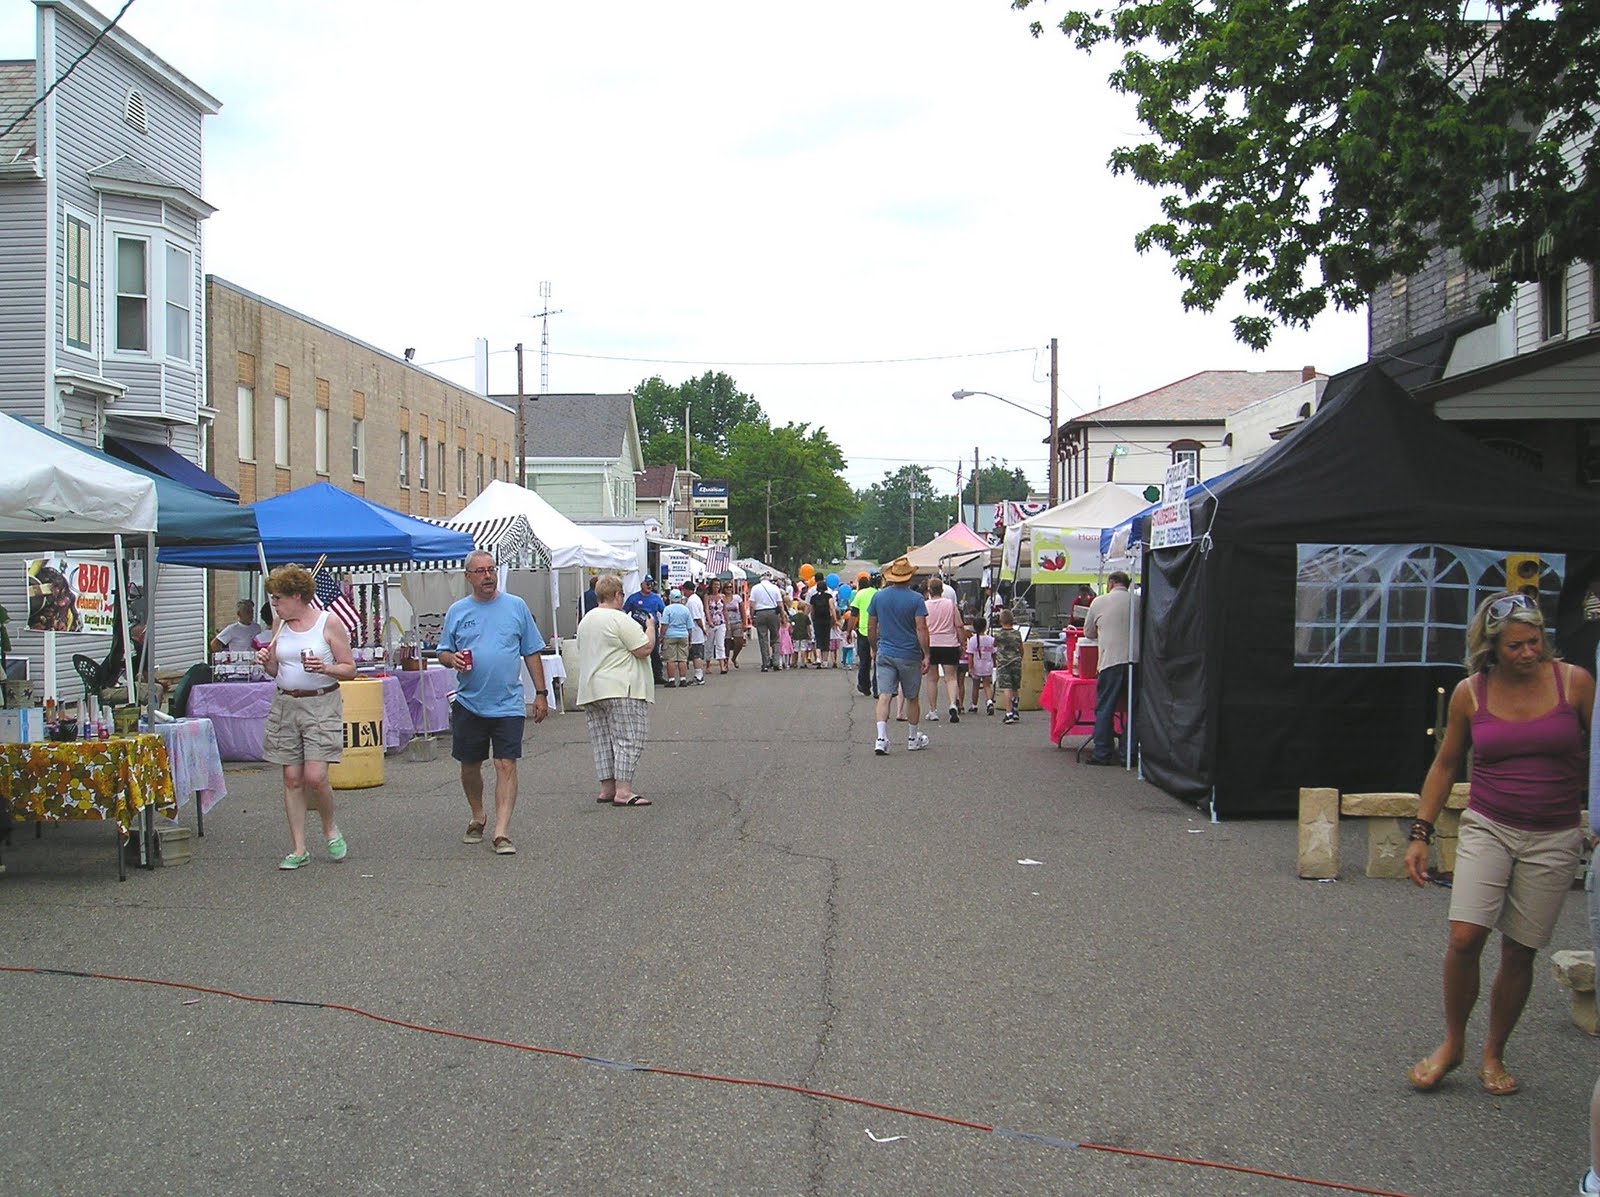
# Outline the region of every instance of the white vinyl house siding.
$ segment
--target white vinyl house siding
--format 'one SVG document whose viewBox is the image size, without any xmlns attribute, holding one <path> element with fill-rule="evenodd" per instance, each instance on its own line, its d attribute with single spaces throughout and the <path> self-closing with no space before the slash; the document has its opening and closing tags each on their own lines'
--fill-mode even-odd
<svg viewBox="0 0 1600 1197">
<path fill-rule="evenodd" d="M 0 410 L 37 421 L 43 420 L 45 403 L 46 333 L 45 313 L 39 301 L 44 286 L 47 260 L 46 189 L 42 181 L 6 182 L 0 182 L 0 301 Z"/>
<path fill-rule="evenodd" d="M 203 194 L 202 112 L 102 43 L 51 96 L 53 134 L 50 164 L 57 190 L 56 203 L 96 215 L 96 354 L 91 360 L 57 345 L 64 364 L 82 370 L 92 360 L 94 371 L 129 388 L 118 410 L 186 422 L 197 421 L 203 387 L 202 360 L 203 265 L 200 224 L 192 215 L 161 200 L 103 193 L 94 188 L 89 172 L 127 156 L 197 195 Z M 114 260 L 113 232 L 117 222 L 140 227 L 152 237 L 148 266 L 151 290 L 147 317 L 154 345 L 161 347 L 165 320 L 164 247 L 166 237 L 192 254 L 190 286 L 192 291 L 188 362 L 175 361 L 158 351 L 147 361 L 116 356 L 108 274 Z M 93 35 L 53 8 L 55 60 L 50 75 L 58 78 L 87 47 Z M 141 133 L 121 119 L 129 89 L 136 89 L 144 99 L 148 132 Z M 65 297 L 59 284 L 52 288 L 57 332 L 65 326 Z M 58 236 L 55 251 L 57 279 L 64 277 L 65 240 Z"/>
</svg>

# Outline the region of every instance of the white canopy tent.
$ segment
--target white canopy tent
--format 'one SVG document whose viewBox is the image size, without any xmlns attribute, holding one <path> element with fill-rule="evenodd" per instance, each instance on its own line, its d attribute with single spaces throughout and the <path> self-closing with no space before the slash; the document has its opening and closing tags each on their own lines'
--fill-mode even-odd
<svg viewBox="0 0 1600 1197">
<path fill-rule="evenodd" d="M 549 591 L 552 616 L 556 619 L 561 607 L 560 571 L 564 569 L 588 569 L 617 573 L 629 593 L 638 588 L 640 573 L 637 558 L 627 551 L 611 545 L 588 533 L 534 492 L 519 485 L 493 479 L 474 500 L 450 519 L 453 526 L 522 516 L 547 561 L 550 575 Z M 552 627 L 558 631 L 562 625 L 557 621 Z"/>
<path fill-rule="evenodd" d="M 1146 502 L 1114 483 L 1102 483 L 1081 495 L 1006 529 L 1001 579 L 1012 580 L 1021 569 L 1023 541 L 1030 541 L 1032 585 L 1094 582 L 1103 570 L 1100 543 L 1102 529 L 1115 527 L 1146 507 Z"/>
<path fill-rule="evenodd" d="M 0 412 L 0 436 L 7 447 L 7 469 L 0 473 L 0 535 L 37 536 L 59 546 L 73 537 L 90 537 L 103 544 L 112 534 L 148 534 L 157 527 L 157 499 L 155 483 L 146 476 L 77 451 L 24 422 Z"/>
</svg>

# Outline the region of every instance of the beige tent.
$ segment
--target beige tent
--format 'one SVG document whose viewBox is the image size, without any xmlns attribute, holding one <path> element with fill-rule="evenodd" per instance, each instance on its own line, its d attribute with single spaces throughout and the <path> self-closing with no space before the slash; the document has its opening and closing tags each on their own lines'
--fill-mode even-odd
<svg viewBox="0 0 1600 1197">
<path fill-rule="evenodd" d="M 930 575 L 941 572 L 952 572 L 961 567 L 975 563 L 981 566 L 989 564 L 991 549 L 987 541 L 964 523 L 958 523 L 949 530 L 923 545 L 909 551 L 906 555 L 918 575 Z"/>
</svg>

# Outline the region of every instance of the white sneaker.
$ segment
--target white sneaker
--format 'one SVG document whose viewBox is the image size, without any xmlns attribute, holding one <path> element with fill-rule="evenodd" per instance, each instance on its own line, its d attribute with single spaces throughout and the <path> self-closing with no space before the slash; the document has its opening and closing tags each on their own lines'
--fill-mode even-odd
<svg viewBox="0 0 1600 1197">
<path fill-rule="evenodd" d="M 1600 1194 L 1600 1180 L 1592 1169 L 1587 1170 L 1580 1184 L 1579 1197 L 1595 1197 Z"/>
<path fill-rule="evenodd" d="M 939 720 L 938 714 L 936 710 L 930 710 L 925 714 L 924 718 L 931 722 L 938 722 Z"/>
<path fill-rule="evenodd" d="M 888 751 L 888 740 L 886 736 L 878 736 L 875 741 L 874 751 L 876 755 L 887 755 Z"/>
<path fill-rule="evenodd" d="M 928 748 L 930 743 L 929 737 L 924 733 L 916 732 L 909 737 L 907 745 L 907 751 L 918 751 Z"/>
</svg>

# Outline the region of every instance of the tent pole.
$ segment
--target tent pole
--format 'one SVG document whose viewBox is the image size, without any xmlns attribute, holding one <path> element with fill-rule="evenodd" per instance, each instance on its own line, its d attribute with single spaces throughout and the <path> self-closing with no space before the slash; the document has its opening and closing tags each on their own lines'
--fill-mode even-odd
<svg viewBox="0 0 1600 1197">
<path fill-rule="evenodd" d="M 136 681 L 132 660 L 132 648 L 127 606 L 127 594 L 123 536 L 114 533 L 114 574 L 118 597 L 117 612 L 123 643 L 124 660 L 123 664 L 128 688 L 128 704 L 137 704 Z"/>
<path fill-rule="evenodd" d="M 1134 738 L 1135 680 L 1137 672 L 1132 654 L 1133 647 L 1139 643 L 1136 637 L 1139 630 L 1137 617 L 1143 590 L 1134 593 L 1130 580 L 1129 626 L 1128 631 L 1130 651 L 1130 659 L 1127 683 L 1127 708 L 1124 733 L 1125 769 L 1131 769 L 1133 762 L 1132 746 Z"/>
</svg>

